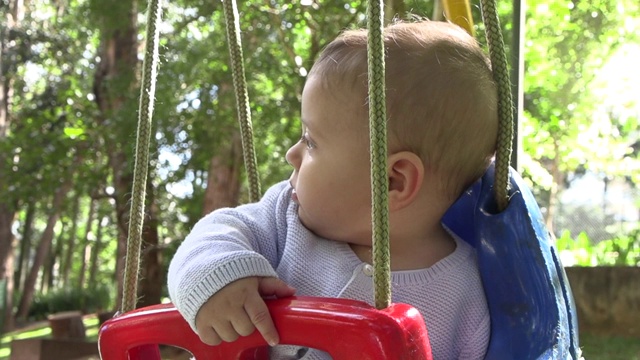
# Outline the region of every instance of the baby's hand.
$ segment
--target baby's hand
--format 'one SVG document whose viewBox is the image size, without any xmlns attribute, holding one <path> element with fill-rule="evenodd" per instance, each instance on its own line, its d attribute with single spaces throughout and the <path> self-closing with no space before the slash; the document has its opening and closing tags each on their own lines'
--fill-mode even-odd
<svg viewBox="0 0 640 360">
<path fill-rule="evenodd" d="M 199 310 L 196 317 L 196 326 L 199 337 L 205 343 L 211 345 L 219 345 L 222 341 L 231 342 L 237 340 L 239 336 L 248 336 L 257 328 L 267 343 L 273 346 L 279 343 L 279 337 L 262 296 L 269 296 L 284 297 L 294 295 L 295 290 L 279 279 L 272 277 L 263 278 L 257 277 L 248 277 L 233 282 L 225 286 L 210 298 Z"/>
</svg>

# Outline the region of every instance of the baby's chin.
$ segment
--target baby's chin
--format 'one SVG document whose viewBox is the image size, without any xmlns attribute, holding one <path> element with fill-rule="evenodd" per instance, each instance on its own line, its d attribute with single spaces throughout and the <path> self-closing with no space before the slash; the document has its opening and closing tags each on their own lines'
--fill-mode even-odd
<svg viewBox="0 0 640 360">
<path fill-rule="evenodd" d="M 321 236 L 315 229 L 312 222 L 311 222 L 307 219 L 307 215 L 303 208 L 298 204 L 297 203 L 298 207 L 297 212 L 298 212 L 298 216 L 299 220 L 304 227 L 314 234 L 318 236 Z"/>
<path fill-rule="evenodd" d="M 321 228 L 308 219 L 308 215 L 301 206 L 300 207 L 298 203 L 298 216 L 299 220 L 303 226 L 315 235 L 322 238 L 334 240 L 326 232 L 323 232 Z"/>
<path fill-rule="evenodd" d="M 335 231 L 331 231 L 316 225 L 314 226 L 313 222 L 307 220 L 305 216 L 307 215 L 301 207 L 298 207 L 298 211 L 299 219 L 303 226 L 316 236 L 324 239 L 347 243 L 359 243 L 358 241 L 347 239 L 346 236 L 341 236 L 335 233 Z M 328 228 L 331 229 L 331 227 Z"/>
</svg>

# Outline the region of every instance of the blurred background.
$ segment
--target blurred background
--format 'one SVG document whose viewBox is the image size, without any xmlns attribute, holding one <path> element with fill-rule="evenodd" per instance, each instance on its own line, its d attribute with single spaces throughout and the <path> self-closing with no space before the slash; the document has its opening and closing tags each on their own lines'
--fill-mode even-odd
<svg viewBox="0 0 640 360">
<path fill-rule="evenodd" d="M 0 359 L 8 357 L 8 343 L 19 331 L 52 314 L 73 310 L 90 315 L 119 308 L 131 193 L 141 63 L 143 54 L 146 1 L 133 0 L 0 0 L 0 285 L 0 322 L 3 334 Z M 498 0 L 507 51 L 521 95 L 519 113 L 517 167 L 534 192 L 566 266 L 633 268 L 636 280 L 640 261 L 640 70 L 640 9 L 637 0 L 531 0 L 521 4 Z M 199 218 L 214 209 L 248 201 L 221 2 L 217 1 L 178 0 L 165 3 L 161 29 L 160 70 L 157 87 L 142 259 L 139 307 L 166 301 L 165 269 L 176 247 Z M 306 74 L 319 51 L 343 29 L 365 26 L 366 2 L 344 0 L 249 0 L 239 3 L 241 26 L 259 169 L 264 188 L 288 177 L 291 170 L 284 159 L 285 151 L 299 138 L 300 97 Z M 594 355 L 608 344 L 622 344 L 599 358 L 640 359 L 639 341 L 609 330 L 603 335 L 592 329 L 584 334 L 586 358 L 592 345 Z M 435 0 L 386 0 L 389 19 L 442 18 L 442 5 Z M 478 2 L 471 3 L 477 40 L 485 43 Z M 631 290 L 631 298 L 622 311 L 640 317 L 640 294 Z M 518 61 L 524 62 L 524 69 L 518 77 Z M 621 293 L 610 288 L 592 291 Z M 606 277 L 602 286 L 616 282 Z"/>
</svg>

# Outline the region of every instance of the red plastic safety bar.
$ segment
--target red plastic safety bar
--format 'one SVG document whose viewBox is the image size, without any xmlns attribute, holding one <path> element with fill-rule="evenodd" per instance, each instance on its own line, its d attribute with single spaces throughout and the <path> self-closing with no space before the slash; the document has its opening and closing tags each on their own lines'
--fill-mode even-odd
<svg viewBox="0 0 640 360">
<path fill-rule="evenodd" d="M 365 360 L 432 360 L 431 349 L 427 332 L 421 314 L 414 308 L 405 304 L 392 304 L 388 309 L 378 310 L 363 302 L 345 299 L 298 297 L 266 300 L 282 343 L 320 349 L 329 352 L 334 360 L 360 359 Z M 249 336 L 240 338 L 235 342 L 212 346 L 203 344 L 171 303 L 138 309 L 107 321 L 99 331 L 99 348 L 102 360 L 161 360 L 158 344 L 164 344 L 189 350 L 197 360 L 257 360 L 268 359 L 268 345 L 257 331 Z"/>
</svg>

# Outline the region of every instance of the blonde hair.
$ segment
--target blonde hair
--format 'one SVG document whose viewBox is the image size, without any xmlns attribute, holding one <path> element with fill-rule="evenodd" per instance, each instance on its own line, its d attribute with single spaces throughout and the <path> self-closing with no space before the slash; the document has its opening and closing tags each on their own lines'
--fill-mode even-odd
<svg viewBox="0 0 640 360">
<path fill-rule="evenodd" d="M 418 154 L 429 170 L 439 178 L 442 189 L 452 202 L 467 187 L 484 173 L 494 155 L 497 130 L 497 91 L 492 76 L 489 61 L 477 42 L 461 28 L 449 23 L 424 21 L 416 23 L 399 23 L 388 26 L 384 31 L 389 147 L 390 153 L 406 150 Z M 366 114 L 367 64 L 367 32 L 363 30 L 350 30 L 343 33 L 325 48 L 311 70 L 309 76 L 320 76 L 326 86 L 339 86 L 334 92 L 352 91 L 363 99 L 363 114 Z"/>
</svg>

